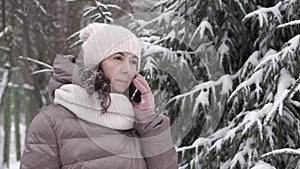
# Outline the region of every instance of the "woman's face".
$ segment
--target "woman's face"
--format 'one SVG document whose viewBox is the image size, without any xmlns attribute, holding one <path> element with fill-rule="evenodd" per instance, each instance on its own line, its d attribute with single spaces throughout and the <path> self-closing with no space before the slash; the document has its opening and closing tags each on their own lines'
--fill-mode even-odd
<svg viewBox="0 0 300 169">
<path fill-rule="evenodd" d="M 124 93 L 127 89 L 132 81 L 137 72 L 138 62 L 138 58 L 134 55 L 130 53 L 126 52 L 119 52 L 121 53 L 116 53 L 110 56 L 101 62 L 101 69 L 106 77 L 111 81 L 111 84 L 112 92 L 120 93 Z"/>
</svg>

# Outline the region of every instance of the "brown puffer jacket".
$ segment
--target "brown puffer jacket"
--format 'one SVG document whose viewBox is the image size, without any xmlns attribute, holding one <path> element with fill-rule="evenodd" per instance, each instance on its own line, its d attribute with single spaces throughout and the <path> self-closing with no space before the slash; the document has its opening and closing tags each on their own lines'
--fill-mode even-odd
<svg viewBox="0 0 300 169">
<path fill-rule="evenodd" d="M 74 114 L 67 109 L 59 105 L 53 103 L 54 94 L 54 90 L 65 84 L 72 83 L 77 85 L 80 81 L 73 72 L 77 72 L 77 66 L 68 58 L 59 54 L 54 61 L 54 73 L 49 82 L 49 97 L 52 102 L 49 106 L 45 107 L 33 120 L 28 130 L 25 143 L 25 148 L 21 160 L 21 169 L 117 169 L 177 169 L 177 155 L 172 142 L 170 132 L 169 118 L 163 115 L 152 115 L 146 118 L 147 121 L 143 120 L 136 123 L 133 129 L 125 130 L 115 130 L 107 128 L 78 119 Z"/>
</svg>

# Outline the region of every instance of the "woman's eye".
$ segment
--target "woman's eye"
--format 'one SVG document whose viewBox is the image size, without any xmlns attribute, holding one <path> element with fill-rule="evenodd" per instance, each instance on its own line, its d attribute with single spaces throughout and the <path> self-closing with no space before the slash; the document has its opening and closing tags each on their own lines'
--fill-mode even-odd
<svg viewBox="0 0 300 169">
<path fill-rule="evenodd" d="M 123 60 L 123 57 L 121 56 L 115 56 L 114 59 L 119 60 Z"/>
<path fill-rule="evenodd" d="M 138 63 L 136 60 L 132 60 L 131 63 L 135 65 L 139 64 Z"/>
</svg>

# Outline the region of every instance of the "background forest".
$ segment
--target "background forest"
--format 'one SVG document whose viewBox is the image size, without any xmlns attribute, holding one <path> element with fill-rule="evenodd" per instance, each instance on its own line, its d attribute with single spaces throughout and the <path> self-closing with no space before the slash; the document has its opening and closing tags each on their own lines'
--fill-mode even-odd
<svg viewBox="0 0 300 169">
<path fill-rule="evenodd" d="M 173 139 L 177 149 L 180 169 L 234 169 L 238 168 L 257 169 L 279 169 L 300 168 L 300 65 L 300 0 L 294 0 L 167 0 L 147 1 L 127 0 L 63 0 L 57 1 L 35 0 L 0 0 L 0 7 L 0 143 L 0 168 L 18 168 L 27 127 L 40 108 L 48 104 L 47 84 L 52 70 L 51 66 L 56 54 L 70 54 L 77 56 L 80 51 L 79 30 L 91 22 L 102 22 L 112 24 L 121 24 L 137 34 L 143 46 L 142 68 L 141 73 L 145 75 L 155 95 L 157 112 L 166 114 L 171 118 Z"/>
</svg>

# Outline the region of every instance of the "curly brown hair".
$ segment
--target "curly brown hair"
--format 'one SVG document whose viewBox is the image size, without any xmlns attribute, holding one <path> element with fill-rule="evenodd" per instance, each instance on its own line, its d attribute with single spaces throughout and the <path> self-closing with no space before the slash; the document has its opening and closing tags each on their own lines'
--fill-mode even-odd
<svg viewBox="0 0 300 169">
<path fill-rule="evenodd" d="M 79 75 L 82 81 L 82 86 L 86 89 L 89 94 L 94 94 L 92 93 L 97 92 L 98 94 L 98 99 L 100 99 L 101 106 L 103 109 L 102 108 L 102 113 L 108 112 L 107 111 L 107 110 L 111 103 L 110 93 L 111 93 L 111 84 L 110 80 L 106 77 L 104 75 L 103 71 L 101 70 L 101 66 L 98 66 L 97 70 L 95 71 L 94 69 L 90 68 L 86 68 L 82 66 L 79 71 Z"/>
</svg>

